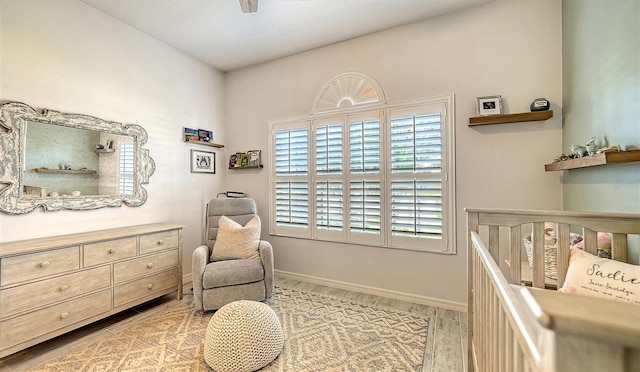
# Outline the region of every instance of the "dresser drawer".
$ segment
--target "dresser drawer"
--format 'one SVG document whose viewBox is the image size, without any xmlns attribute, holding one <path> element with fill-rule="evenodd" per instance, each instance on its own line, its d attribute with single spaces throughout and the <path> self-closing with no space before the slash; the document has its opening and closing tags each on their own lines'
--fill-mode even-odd
<svg viewBox="0 0 640 372">
<path fill-rule="evenodd" d="M 129 237 L 127 238 L 117 239 L 98 243 L 84 244 L 84 265 L 85 267 L 97 265 L 135 256 L 136 254 L 137 242 L 137 237 Z"/>
<path fill-rule="evenodd" d="M 144 254 L 158 251 L 170 248 L 178 247 L 178 238 L 179 240 L 178 230 L 170 230 L 161 232 L 143 235 L 140 236 L 140 254 Z"/>
<path fill-rule="evenodd" d="M 0 259 L 0 285 L 5 286 L 12 284 L 66 272 L 80 268 L 80 251 L 78 246 L 52 250 L 44 252 L 40 252 L 5 258 Z"/>
<path fill-rule="evenodd" d="M 161 252 L 130 260 L 114 264 L 114 284 L 119 284 L 134 279 L 161 271 L 177 267 L 178 265 L 178 248 L 169 251 Z"/>
<path fill-rule="evenodd" d="M 94 294 L 47 308 L 39 310 L 20 316 L 11 319 L 0 321 L 0 350 L 40 336 L 110 310 L 111 308 L 111 290 L 105 290 Z"/>
<path fill-rule="evenodd" d="M 109 287 L 111 284 L 110 266 L 103 266 L 97 268 L 61 276 L 7 289 L 0 290 L 0 319 L 17 313 L 35 309 L 45 306 L 100 289 Z"/>
<path fill-rule="evenodd" d="M 178 272 L 177 268 L 172 270 L 166 271 L 125 284 L 118 286 L 114 288 L 114 308 L 136 300 L 173 287 L 177 290 L 178 278 Z"/>
</svg>

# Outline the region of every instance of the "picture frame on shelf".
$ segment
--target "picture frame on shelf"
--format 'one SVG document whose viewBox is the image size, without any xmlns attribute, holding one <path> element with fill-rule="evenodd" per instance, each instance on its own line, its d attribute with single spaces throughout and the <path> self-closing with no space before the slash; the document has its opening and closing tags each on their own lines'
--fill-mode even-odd
<svg viewBox="0 0 640 372">
<path fill-rule="evenodd" d="M 489 96 L 477 97 L 477 116 L 483 116 L 503 114 L 502 102 L 500 94 L 493 96 Z"/>
<path fill-rule="evenodd" d="M 195 150 L 191 149 L 191 165 L 190 169 L 191 173 L 204 173 L 215 174 L 215 153 L 206 151 Z"/>
<path fill-rule="evenodd" d="M 261 164 L 261 150 L 250 150 L 246 153 L 250 155 L 249 167 L 259 167 Z"/>
<path fill-rule="evenodd" d="M 184 141 L 187 142 L 197 141 L 199 140 L 198 131 L 199 130 L 195 129 L 184 127 Z"/>
</svg>

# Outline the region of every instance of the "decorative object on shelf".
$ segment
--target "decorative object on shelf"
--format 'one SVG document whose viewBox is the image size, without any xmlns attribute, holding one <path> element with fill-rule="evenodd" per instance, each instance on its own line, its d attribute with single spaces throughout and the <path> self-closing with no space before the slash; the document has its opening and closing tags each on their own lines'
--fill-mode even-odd
<svg viewBox="0 0 640 372">
<path fill-rule="evenodd" d="M 237 152 L 230 155 L 229 162 L 229 169 L 257 168 L 262 168 L 263 166 L 261 163 L 261 150 L 250 150 L 246 152 Z"/>
<path fill-rule="evenodd" d="M 249 156 L 250 159 L 249 166 L 253 167 L 257 167 L 261 165 L 261 150 L 250 150 L 246 152 L 250 155 Z"/>
<path fill-rule="evenodd" d="M 215 174 L 215 153 L 211 152 L 202 151 L 196 150 L 191 150 L 191 173 L 208 173 Z"/>
<path fill-rule="evenodd" d="M 212 142 L 213 140 L 213 132 L 211 131 L 206 130 L 202 129 L 198 129 L 198 140 L 204 142 Z"/>
<path fill-rule="evenodd" d="M 550 102 L 547 99 L 543 98 L 537 98 L 531 103 L 530 108 L 531 112 L 540 111 L 544 111 L 549 110 L 550 106 Z"/>
<path fill-rule="evenodd" d="M 100 150 L 104 149 L 104 146 L 102 144 L 98 144 L 97 146 L 96 144 L 96 150 Z"/>
<path fill-rule="evenodd" d="M 570 151 L 576 156 L 574 157 L 582 157 L 588 154 L 585 146 L 574 144 L 573 143 L 570 147 Z"/>
<path fill-rule="evenodd" d="M 621 152 L 622 150 L 620 145 L 610 145 L 612 146 L 603 147 L 597 150 L 596 153 L 596 154 L 612 152 Z"/>
<path fill-rule="evenodd" d="M 52 192 L 48 195 L 51 197 L 58 197 L 59 195 L 59 193 L 57 192 Z"/>
<path fill-rule="evenodd" d="M 495 96 L 489 96 L 477 97 L 477 112 L 478 116 L 484 116 L 502 114 L 502 104 L 500 94 Z"/>
<path fill-rule="evenodd" d="M 184 127 L 183 136 L 184 142 L 193 143 L 204 145 L 217 148 L 224 148 L 224 145 L 213 143 L 213 132 L 201 129 L 195 129 Z"/>
<path fill-rule="evenodd" d="M 73 196 L 80 196 L 81 194 L 81 192 L 76 190 L 77 191 L 72 191 L 70 195 Z"/>
<path fill-rule="evenodd" d="M 598 148 L 597 149 L 596 141 L 596 137 L 594 136 L 586 143 L 585 147 L 587 152 L 589 156 L 591 156 L 595 155 Z"/>
<path fill-rule="evenodd" d="M 187 142 L 194 141 L 198 141 L 199 139 L 198 134 L 198 130 L 185 127 L 184 128 L 184 141 Z"/>
</svg>

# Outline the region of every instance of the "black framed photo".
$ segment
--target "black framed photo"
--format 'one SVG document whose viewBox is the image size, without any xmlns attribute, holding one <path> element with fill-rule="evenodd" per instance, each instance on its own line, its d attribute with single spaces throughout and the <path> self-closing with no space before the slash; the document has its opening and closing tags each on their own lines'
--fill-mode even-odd
<svg viewBox="0 0 640 372">
<path fill-rule="evenodd" d="M 215 153 L 211 152 L 196 150 L 191 149 L 191 173 L 206 173 L 215 174 Z"/>
<path fill-rule="evenodd" d="M 486 96 L 477 98 L 477 112 L 478 116 L 482 116 L 502 114 L 503 112 L 501 98 L 500 94 L 496 96 Z"/>
</svg>

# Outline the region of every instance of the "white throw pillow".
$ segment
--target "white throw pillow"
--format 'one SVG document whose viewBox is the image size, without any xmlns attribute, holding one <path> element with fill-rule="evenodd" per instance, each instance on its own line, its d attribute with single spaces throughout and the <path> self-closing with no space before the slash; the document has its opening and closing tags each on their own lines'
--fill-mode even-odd
<svg viewBox="0 0 640 372">
<path fill-rule="evenodd" d="M 604 258 L 600 258 L 578 248 L 572 248 L 569 266 L 564 284 L 558 291 L 562 292 L 579 294 L 640 304 L 640 266 L 625 263 Z"/>
<path fill-rule="evenodd" d="M 211 261 L 217 261 L 235 259 L 249 259 L 247 258 L 259 259 L 259 254 L 258 250 L 260 237 L 261 223 L 257 215 L 247 223 L 244 227 L 241 225 L 225 216 L 221 216 L 218 223 L 219 227 L 216 241 L 212 250 Z"/>
</svg>

